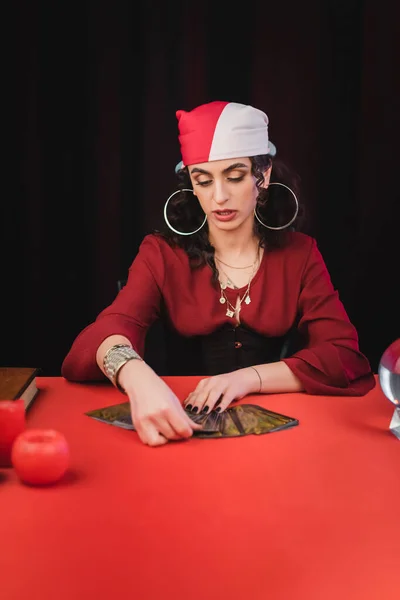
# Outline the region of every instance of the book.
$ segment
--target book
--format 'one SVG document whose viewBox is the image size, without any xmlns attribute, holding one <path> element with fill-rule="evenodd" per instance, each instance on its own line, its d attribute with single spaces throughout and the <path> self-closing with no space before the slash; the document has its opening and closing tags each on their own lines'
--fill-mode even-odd
<svg viewBox="0 0 400 600">
<path fill-rule="evenodd" d="M 258 435 L 277 431 L 298 425 L 299 419 L 275 412 L 253 404 L 241 404 L 229 408 L 221 413 L 214 411 L 197 414 L 186 411 L 193 421 L 202 425 L 202 430 L 192 432 L 194 437 L 207 438 L 235 437 L 254 434 Z M 135 431 L 131 418 L 129 401 L 89 411 L 85 414 L 96 420 L 122 428 Z"/>
<path fill-rule="evenodd" d="M 22 399 L 24 402 L 25 410 L 27 410 L 37 395 L 38 391 L 36 378 L 40 371 L 40 368 L 20 367 L 0 367 L 0 400 L 13 400 Z"/>
</svg>

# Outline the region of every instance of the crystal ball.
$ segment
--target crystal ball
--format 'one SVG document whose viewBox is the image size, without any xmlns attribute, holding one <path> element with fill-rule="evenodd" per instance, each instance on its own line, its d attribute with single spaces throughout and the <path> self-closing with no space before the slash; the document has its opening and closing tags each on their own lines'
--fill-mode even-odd
<svg viewBox="0 0 400 600">
<path fill-rule="evenodd" d="M 378 374 L 379 382 L 383 392 L 388 399 L 397 406 L 400 406 L 400 338 L 389 345 L 381 357 L 378 369 Z"/>
</svg>

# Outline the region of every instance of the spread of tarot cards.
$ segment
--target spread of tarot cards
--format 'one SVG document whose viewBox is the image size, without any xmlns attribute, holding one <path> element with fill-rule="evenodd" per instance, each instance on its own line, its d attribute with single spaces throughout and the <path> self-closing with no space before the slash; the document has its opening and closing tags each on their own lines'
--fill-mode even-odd
<svg viewBox="0 0 400 600">
<path fill-rule="evenodd" d="M 202 425 L 202 429 L 193 432 L 193 437 L 206 438 L 236 437 L 254 434 L 258 435 L 278 431 L 298 425 L 299 421 L 293 417 L 274 412 L 253 404 L 239 404 L 231 407 L 222 412 L 212 411 L 208 413 L 201 413 L 197 414 L 190 411 L 186 411 L 193 421 Z M 90 417 L 105 423 L 129 430 L 135 430 L 131 417 L 129 401 L 114 405 L 93 410 L 86 413 Z"/>
</svg>

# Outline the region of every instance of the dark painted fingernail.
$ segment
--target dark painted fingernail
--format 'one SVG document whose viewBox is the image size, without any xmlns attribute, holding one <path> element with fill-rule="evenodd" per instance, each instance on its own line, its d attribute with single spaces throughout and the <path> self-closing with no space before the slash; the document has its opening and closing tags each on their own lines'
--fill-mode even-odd
<svg viewBox="0 0 400 600">
<path fill-rule="evenodd" d="M 221 411 L 221 407 L 220 406 L 215 409 L 217 411 L 215 412 L 220 412 Z"/>
<path fill-rule="evenodd" d="M 210 407 L 206 406 L 202 409 L 202 413 L 207 413 L 209 409 L 209 408 Z"/>
<path fill-rule="evenodd" d="M 192 410 L 193 413 L 197 413 L 198 409 L 198 407 L 194 407 Z"/>
<path fill-rule="evenodd" d="M 185 408 L 188 410 L 191 410 L 192 406 L 191 404 L 187 404 Z"/>
</svg>

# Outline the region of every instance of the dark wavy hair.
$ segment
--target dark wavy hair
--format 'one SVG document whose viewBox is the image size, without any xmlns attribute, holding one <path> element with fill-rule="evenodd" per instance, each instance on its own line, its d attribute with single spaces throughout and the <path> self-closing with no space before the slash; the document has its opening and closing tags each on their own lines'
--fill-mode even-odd
<svg viewBox="0 0 400 600">
<path fill-rule="evenodd" d="M 260 247 L 267 249 L 281 247 L 286 243 L 288 231 L 298 230 L 302 227 L 304 220 L 304 208 L 300 201 L 299 194 L 299 177 L 291 172 L 283 162 L 268 155 L 250 157 L 252 174 L 256 179 L 256 184 L 259 190 L 257 201 L 257 214 L 262 221 L 270 226 L 277 227 L 289 222 L 293 218 L 295 207 L 295 202 L 291 193 L 282 186 L 272 186 L 268 189 L 262 187 L 264 180 L 264 172 L 272 165 L 270 183 L 277 182 L 289 187 L 295 194 L 299 202 L 299 210 L 296 218 L 289 227 L 278 231 L 266 228 L 255 218 L 254 223 L 255 234 L 259 240 Z M 168 219 L 171 225 L 179 231 L 194 231 L 204 222 L 204 214 L 198 201 L 191 192 L 183 191 L 192 188 L 188 167 L 178 170 L 178 188 L 182 192 L 173 196 L 168 204 Z M 207 263 L 212 269 L 214 282 L 218 281 L 218 273 L 214 259 L 214 247 L 210 244 L 208 226 L 207 221 L 202 228 L 195 234 L 186 236 L 176 234 L 165 225 L 165 230 L 155 232 L 162 236 L 172 246 L 177 246 L 183 248 L 189 257 L 192 268 L 197 268 Z"/>
</svg>

